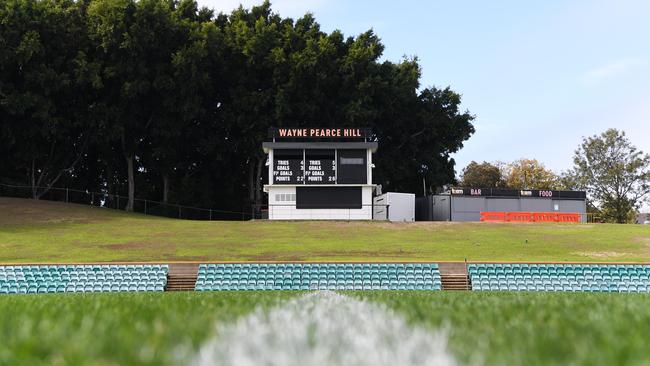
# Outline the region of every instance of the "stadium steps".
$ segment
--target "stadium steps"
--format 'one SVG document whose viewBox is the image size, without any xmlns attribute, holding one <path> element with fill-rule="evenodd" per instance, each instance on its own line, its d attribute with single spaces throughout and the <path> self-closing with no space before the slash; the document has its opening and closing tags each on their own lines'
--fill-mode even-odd
<svg viewBox="0 0 650 366">
<path fill-rule="evenodd" d="M 197 279 L 199 264 L 170 264 L 165 291 L 194 291 Z"/>
<path fill-rule="evenodd" d="M 463 262 L 456 262 L 454 263 L 440 263 L 439 268 L 443 290 L 460 291 L 464 291 L 471 290 L 466 264 Z"/>
</svg>

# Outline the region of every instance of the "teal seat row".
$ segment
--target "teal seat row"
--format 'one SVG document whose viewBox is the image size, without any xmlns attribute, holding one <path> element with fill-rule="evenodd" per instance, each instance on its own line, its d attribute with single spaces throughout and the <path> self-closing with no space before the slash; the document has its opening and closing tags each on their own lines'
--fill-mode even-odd
<svg viewBox="0 0 650 366">
<path fill-rule="evenodd" d="M 473 290 L 482 291 L 565 291 L 598 292 L 650 292 L 650 265 L 637 265 L 549 264 L 469 264 L 468 271 Z"/>
<path fill-rule="evenodd" d="M 163 291 L 167 281 L 168 265 L 57 265 L 37 266 L 30 265 L 28 266 L 0 266 L 0 294 L 35 293 L 86 292 L 154 291 Z"/>
<path fill-rule="evenodd" d="M 422 263 L 394 264 L 389 264 L 204 264 L 200 265 L 195 290 L 200 291 L 245 290 L 399 290 L 442 290 L 441 279 L 437 264 Z"/>
<path fill-rule="evenodd" d="M 308 269 L 306 268 L 324 269 L 329 268 L 339 270 L 342 268 L 349 269 L 373 269 L 388 268 L 407 268 L 438 269 L 438 263 L 371 263 L 373 264 L 365 263 L 291 263 L 285 264 L 263 263 L 236 264 L 223 263 L 221 264 L 200 264 L 198 269 L 219 268 L 225 269 L 228 268 L 236 269 L 257 268 L 292 269 Z"/>
<path fill-rule="evenodd" d="M 13 266 L 0 266 L 0 272 L 16 272 L 14 271 L 28 272 L 32 271 L 37 272 L 93 272 L 126 271 L 134 271 L 138 272 L 145 271 L 162 271 L 167 274 L 168 270 L 168 265 L 22 265 L 15 265 Z"/>
</svg>

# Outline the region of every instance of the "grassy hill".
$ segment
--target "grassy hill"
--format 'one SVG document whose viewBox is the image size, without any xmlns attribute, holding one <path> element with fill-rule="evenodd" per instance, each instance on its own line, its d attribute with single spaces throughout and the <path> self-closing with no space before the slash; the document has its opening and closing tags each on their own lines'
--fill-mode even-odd
<svg viewBox="0 0 650 366">
<path fill-rule="evenodd" d="M 373 222 L 281 222 L 259 221 L 241 222 L 176 220 L 128 213 L 107 209 L 65 203 L 7 198 L 0 198 L 0 263 L 138 261 L 431 261 L 537 261 L 650 262 L 650 226 L 597 224 L 454 223 L 433 222 L 399 223 Z"/>
</svg>

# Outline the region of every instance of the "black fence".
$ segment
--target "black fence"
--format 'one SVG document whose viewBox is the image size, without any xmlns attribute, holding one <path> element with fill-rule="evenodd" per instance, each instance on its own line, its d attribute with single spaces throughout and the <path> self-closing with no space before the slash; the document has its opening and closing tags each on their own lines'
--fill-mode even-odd
<svg viewBox="0 0 650 366">
<path fill-rule="evenodd" d="M 135 199 L 133 211 L 147 215 L 159 216 L 172 218 L 194 220 L 249 220 L 254 217 L 255 212 L 237 211 L 196 207 L 173 204 L 144 199 Z M 41 200 L 58 201 L 62 202 L 82 204 L 111 209 L 124 210 L 128 202 L 128 197 L 104 192 L 95 192 L 66 188 L 57 188 L 53 187 L 40 197 Z M 33 198 L 33 188 L 29 186 L 10 185 L 0 183 L 0 196 L 19 198 Z M 47 187 L 38 187 L 40 193 Z"/>
</svg>

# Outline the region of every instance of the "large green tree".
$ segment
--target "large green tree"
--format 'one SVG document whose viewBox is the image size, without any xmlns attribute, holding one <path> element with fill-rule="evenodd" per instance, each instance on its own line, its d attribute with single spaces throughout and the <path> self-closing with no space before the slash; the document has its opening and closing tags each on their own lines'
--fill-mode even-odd
<svg viewBox="0 0 650 366">
<path fill-rule="evenodd" d="M 72 174 L 82 158 L 96 130 L 93 116 L 96 105 L 94 97 L 97 84 L 97 68 L 87 54 L 88 41 L 86 29 L 85 3 L 62 0 L 30 1 L 26 0 L 7 0 L 0 5 L 0 120 L 0 143 L 3 154 L 2 170 L 12 182 L 30 182 L 33 198 L 39 198 L 62 179 Z"/>
<path fill-rule="evenodd" d="M 604 221 L 623 223 L 629 222 L 640 205 L 648 200 L 650 192 L 650 155 L 646 154 L 639 150 L 629 141 L 624 132 L 613 129 L 609 129 L 601 134 L 585 138 L 574 154 L 574 167 L 568 174 L 572 183 L 579 188 L 586 189 L 593 204 L 599 210 L 599 214 Z"/>
<path fill-rule="evenodd" d="M 416 58 L 390 62 L 381 59 L 385 47 L 372 30 L 347 38 L 340 31 L 324 32 L 310 13 L 296 20 L 274 13 L 269 2 L 247 9 L 241 7 L 228 14 L 215 15 L 192 0 L 171 1 L 163 0 L 9 0 L 1 5 L 0 62 L 0 117 L 0 151 L 11 159 L 0 159 L 0 178 L 14 182 L 33 175 L 32 183 L 45 182 L 110 193 L 128 194 L 127 209 L 133 209 L 136 195 L 143 198 L 240 211 L 262 203 L 266 155 L 260 149 L 270 126 L 315 127 L 371 127 L 381 148 L 375 156 L 374 180 L 389 190 L 420 192 L 424 181 L 428 192 L 454 179 L 454 162 L 451 156 L 473 132 L 472 115 L 460 109 L 460 95 L 450 88 L 420 87 L 420 67 Z"/>
<path fill-rule="evenodd" d="M 90 35 L 99 47 L 96 56 L 102 66 L 102 100 L 106 108 L 106 119 L 111 121 L 111 128 L 105 131 L 109 139 L 117 142 L 126 163 L 128 195 L 126 210 L 133 210 L 135 194 L 135 172 L 148 169 L 142 163 L 144 146 L 155 136 L 161 148 L 168 146 L 169 138 L 180 139 L 181 122 L 185 120 L 174 113 L 178 109 L 177 84 L 173 62 L 174 54 L 187 43 L 188 30 L 178 24 L 183 17 L 183 13 L 173 16 L 175 3 L 156 0 L 96 0 L 89 6 Z M 167 173 L 170 162 L 156 164 Z M 158 153 L 159 159 L 154 161 L 166 160 L 165 153 Z"/>
</svg>

